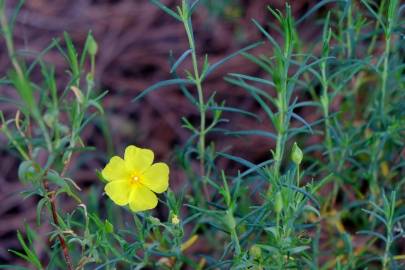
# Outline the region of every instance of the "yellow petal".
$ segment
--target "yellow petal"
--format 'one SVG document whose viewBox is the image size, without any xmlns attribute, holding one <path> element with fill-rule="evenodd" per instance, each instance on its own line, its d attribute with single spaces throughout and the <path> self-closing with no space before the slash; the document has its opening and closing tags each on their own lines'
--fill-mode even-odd
<svg viewBox="0 0 405 270">
<path fill-rule="evenodd" d="M 141 173 L 151 166 L 153 162 L 154 157 L 154 153 L 151 150 L 147 149 L 138 148 L 138 147 L 131 145 L 126 148 L 124 158 L 126 166 L 128 170 L 134 172 Z"/>
<path fill-rule="evenodd" d="M 129 180 L 122 180 L 120 181 L 116 181 L 110 182 L 106 185 L 104 189 L 106 193 L 115 204 L 122 206 L 128 204 L 130 196 L 131 188 L 131 181 Z"/>
<path fill-rule="evenodd" d="M 104 169 L 102 171 L 102 175 L 107 181 L 126 180 L 130 176 L 127 170 L 126 169 L 125 163 L 123 159 L 117 156 L 115 156 L 111 158 L 111 159 Z"/>
<path fill-rule="evenodd" d="M 157 193 L 161 193 L 167 190 L 169 182 L 169 167 L 164 163 L 155 163 L 144 172 L 141 178 L 141 183 L 153 191 Z"/>
<path fill-rule="evenodd" d="M 137 185 L 133 187 L 131 193 L 130 197 L 129 206 L 132 211 L 137 212 L 151 209 L 155 208 L 158 202 L 156 195 L 149 189 L 145 186 L 141 184 L 137 184 Z"/>
</svg>

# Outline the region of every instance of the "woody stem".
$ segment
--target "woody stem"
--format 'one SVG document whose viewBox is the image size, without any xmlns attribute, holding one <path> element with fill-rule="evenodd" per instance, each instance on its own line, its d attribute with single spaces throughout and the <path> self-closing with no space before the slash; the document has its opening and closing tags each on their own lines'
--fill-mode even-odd
<svg viewBox="0 0 405 270">
<path fill-rule="evenodd" d="M 46 191 L 50 194 L 50 198 L 49 201 L 51 206 L 51 210 L 53 221 L 57 227 L 60 224 L 58 219 L 56 202 L 55 191 L 50 190 L 49 186 L 47 181 L 44 181 L 44 187 Z M 67 267 L 68 270 L 74 270 L 73 266 L 66 242 L 62 234 L 58 233 L 58 239 L 61 245 L 63 254 Z"/>
</svg>

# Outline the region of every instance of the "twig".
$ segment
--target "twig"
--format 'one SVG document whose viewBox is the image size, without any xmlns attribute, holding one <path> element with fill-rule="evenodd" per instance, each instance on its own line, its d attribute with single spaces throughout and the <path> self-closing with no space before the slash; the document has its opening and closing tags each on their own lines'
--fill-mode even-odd
<svg viewBox="0 0 405 270">
<path fill-rule="evenodd" d="M 44 187 L 46 190 L 50 195 L 50 199 L 49 201 L 51 205 L 51 209 L 53 220 L 56 226 L 59 226 L 59 223 L 57 213 L 56 199 L 55 195 L 55 191 L 51 191 L 50 189 L 47 181 L 44 181 Z M 73 266 L 70 255 L 69 254 L 68 248 L 64 238 L 62 234 L 58 234 L 58 238 L 61 245 L 64 257 L 67 267 L 67 269 L 72 270 L 74 269 Z"/>
</svg>

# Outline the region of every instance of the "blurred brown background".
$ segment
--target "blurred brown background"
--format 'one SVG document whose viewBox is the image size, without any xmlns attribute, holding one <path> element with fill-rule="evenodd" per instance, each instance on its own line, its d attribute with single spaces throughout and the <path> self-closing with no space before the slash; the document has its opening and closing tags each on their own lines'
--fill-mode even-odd
<svg viewBox="0 0 405 270">
<path fill-rule="evenodd" d="M 175 88 L 155 92 L 135 103 L 130 102 L 141 90 L 161 80 L 170 79 L 169 51 L 177 58 L 188 48 L 183 26 L 146 0 L 27 0 L 18 17 L 15 29 L 15 42 L 19 50 L 29 51 L 31 60 L 50 44 L 53 38 L 61 38 L 64 30 L 70 34 L 78 48 L 82 47 L 88 31 L 92 31 L 99 45 L 97 60 L 97 79 L 100 92 L 107 89 L 109 93 L 103 103 L 110 126 L 115 152 L 121 154 L 126 145 L 133 144 L 154 149 L 159 160 L 172 161 L 175 146 L 182 146 L 189 136 L 189 132 L 181 127 L 181 117 L 186 116 L 192 121 L 198 121 L 197 110 L 184 98 L 179 90 Z M 213 1 L 203 0 L 193 19 L 198 52 L 201 57 L 207 52 L 211 64 L 244 47 L 262 38 L 251 21 L 252 17 L 262 23 L 275 22 L 265 7 L 269 4 L 276 8 L 284 9 L 285 1 L 267 0 L 225 0 Z M 35 202 L 31 199 L 23 200 L 20 193 L 24 188 L 17 178 L 18 159 L 7 151 L 4 135 L 0 135 L 0 263 L 15 263 L 15 256 L 8 252 L 9 248 L 19 249 L 15 230 L 24 228 L 24 223 L 28 222 L 44 234 L 50 231 L 45 222 L 40 228 L 35 227 Z M 258 75 L 261 70 L 242 57 L 236 57 L 211 75 L 205 83 L 205 89 L 209 92 L 217 91 L 216 101 L 226 100 L 228 106 L 235 106 L 263 116 L 254 100 L 243 91 L 226 83 L 222 78 L 227 72 L 235 72 Z M 94 185 L 101 186 L 93 171 L 102 167 L 106 158 L 107 144 L 98 125 L 94 124 L 86 129 L 83 136 L 88 145 L 97 146 L 97 152 L 88 154 L 80 163 L 72 165 L 69 175 L 84 189 Z M 271 140 L 249 137 L 249 139 L 229 138 L 217 141 L 218 150 L 233 144 L 232 153 L 256 163 L 270 158 Z M 224 114 L 230 122 L 222 127 L 236 130 L 247 129 L 271 129 L 269 124 L 238 115 Z M 315 15 L 300 25 L 300 36 L 306 40 L 315 39 L 319 33 Z M 57 52 L 52 51 L 44 57 L 55 66 L 61 80 L 67 79 L 65 64 Z M 311 8 L 318 1 L 291 1 L 296 19 Z M 0 40 L 0 73 L 2 78 L 10 64 L 6 55 L 4 41 Z M 183 184 L 183 175 L 173 169 L 171 180 L 175 187 Z M 0 109 L 9 114 L 16 112 L 12 104 L 0 103 Z M 15 96 L 13 89 L 0 88 L 0 95 Z M 6 1 L 7 10 L 10 15 L 18 1 Z M 255 49 L 254 53 L 271 53 L 268 45 Z M 172 8 L 181 1 L 175 0 L 161 0 Z M 185 62 L 179 70 L 190 68 L 190 62 Z M 278 32 L 270 30 L 276 37 Z"/>
</svg>

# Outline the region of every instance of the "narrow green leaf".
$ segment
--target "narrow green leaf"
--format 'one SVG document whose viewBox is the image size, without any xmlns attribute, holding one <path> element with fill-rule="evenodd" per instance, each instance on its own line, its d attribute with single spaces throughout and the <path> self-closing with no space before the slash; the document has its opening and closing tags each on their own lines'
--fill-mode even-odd
<svg viewBox="0 0 405 270">
<path fill-rule="evenodd" d="M 373 236 L 378 238 L 384 241 L 385 242 L 387 242 L 387 238 L 381 234 L 380 233 L 368 230 L 362 230 L 355 233 L 360 234 L 364 234 L 369 236 Z"/>
<path fill-rule="evenodd" d="M 67 54 L 69 61 L 69 62 L 73 77 L 79 78 L 80 74 L 79 67 L 78 59 L 78 55 L 73 43 L 72 40 L 67 32 L 64 32 L 64 37 L 67 49 Z"/>
<path fill-rule="evenodd" d="M 297 114 L 295 113 L 291 113 L 292 118 L 293 118 L 304 124 L 312 134 L 313 132 L 313 131 L 310 125 L 310 124 L 307 123 L 306 120 L 301 117 Z"/>
<path fill-rule="evenodd" d="M 276 85 L 273 82 L 262 78 L 251 76 L 243 74 L 235 73 L 230 73 L 229 76 L 236 77 L 245 80 L 249 80 L 255 82 L 256 82 L 270 86 L 274 87 Z"/>
<path fill-rule="evenodd" d="M 163 4 L 158 0 L 150 0 L 151 2 L 165 12 L 169 15 L 176 19 L 180 21 L 182 21 L 182 19 L 179 15 L 169 8 Z"/>
<path fill-rule="evenodd" d="M 233 53 L 219 61 L 215 63 L 210 66 L 209 67 L 205 73 L 206 74 L 202 74 L 203 79 L 204 78 L 206 77 L 216 69 L 223 64 L 236 56 L 241 54 L 247 51 L 257 47 L 263 44 L 263 42 L 257 42 L 253 44 L 252 44 L 237 51 Z"/>
<path fill-rule="evenodd" d="M 380 24 L 381 26 L 384 30 L 385 33 L 387 31 L 386 26 L 383 20 L 382 19 L 373 9 L 367 2 L 368 1 L 362 0 L 361 1 L 368 10 Z"/>
<path fill-rule="evenodd" d="M 299 19 L 296 21 L 296 25 L 298 25 L 302 22 L 307 18 L 313 14 L 319 9 L 323 6 L 327 4 L 337 2 L 341 2 L 345 3 L 349 1 L 346 0 L 324 0 L 319 2 L 315 5 L 306 13 Z"/>
<path fill-rule="evenodd" d="M 227 112 L 231 112 L 238 113 L 243 115 L 250 116 L 258 120 L 259 121 L 261 121 L 260 117 L 257 115 L 248 111 L 233 107 L 225 106 L 211 106 L 206 109 L 208 110 L 214 110 L 212 111 L 218 110 Z"/>
<path fill-rule="evenodd" d="M 297 254 L 309 249 L 311 247 L 307 246 L 297 246 L 299 247 L 295 247 L 287 249 L 287 251 L 291 254 Z"/>
<path fill-rule="evenodd" d="M 188 49 L 190 50 L 185 51 L 172 66 L 170 72 L 171 73 L 172 73 L 177 70 L 178 67 L 186 58 L 192 51 L 192 49 Z"/>
<path fill-rule="evenodd" d="M 137 96 L 131 101 L 134 102 L 135 102 L 146 95 L 153 91 L 166 86 L 177 85 L 192 84 L 194 83 L 190 80 L 182 79 L 172 79 L 168 80 L 159 82 L 144 90 Z"/>
<path fill-rule="evenodd" d="M 36 217 L 37 225 L 40 226 L 41 222 L 41 215 L 42 209 L 47 201 L 47 198 L 42 198 L 38 203 L 36 209 Z"/>
<path fill-rule="evenodd" d="M 233 131 L 225 132 L 226 135 L 243 136 L 259 136 L 269 138 L 276 140 L 277 140 L 277 135 L 273 133 L 267 131 L 259 130 L 242 130 L 240 131 Z"/>
<path fill-rule="evenodd" d="M 281 52 L 281 49 L 277 42 L 274 39 L 260 24 L 259 22 L 254 19 L 252 19 L 253 22 L 259 30 L 270 42 L 273 45 L 277 52 Z"/>
</svg>

